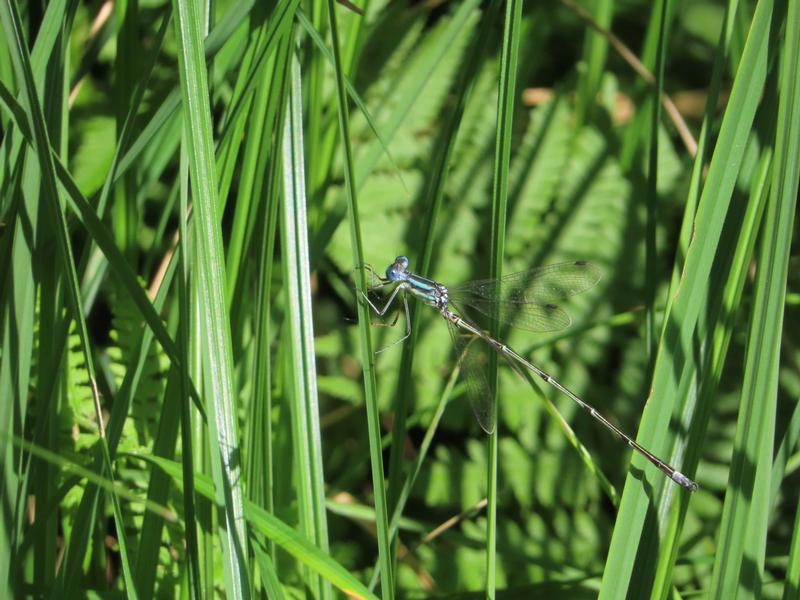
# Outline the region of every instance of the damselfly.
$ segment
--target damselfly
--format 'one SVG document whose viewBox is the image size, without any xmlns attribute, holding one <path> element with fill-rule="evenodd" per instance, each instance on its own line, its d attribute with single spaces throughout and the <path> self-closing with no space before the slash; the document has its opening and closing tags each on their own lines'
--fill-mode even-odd
<svg viewBox="0 0 800 600">
<path fill-rule="evenodd" d="M 697 491 L 698 484 L 641 445 L 621 430 L 595 409 L 544 371 L 523 357 L 507 345 L 491 336 L 464 315 L 463 307 L 469 307 L 489 317 L 518 328 L 536 332 L 558 331 L 570 325 L 570 316 L 556 303 L 592 287 L 600 280 L 600 271 L 587 261 L 566 262 L 506 275 L 498 279 L 477 280 L 449 288 L 435 281 L 409 271 L 407 257 L 399 255 L 386 271 L 386 276 L 382 277 L 369 266 L 364 265 L 372 277 L 370 291 L 396 285 L 381 308 L 362 293 L 363 298 L 377 315 L 384 316 L 400 294 L 406 314 L 407 332 L 400 342 L 410 336 L 410 319 L 405 294 L 409 293 L 438 310 L 446 322 L 466 380 L 471 404 L 480 426 L 488 433 L 494 432 L 495 422 L 492 399 L 485 375 L 460 334 L 459 329 L 481 339 L 502 356 L 515 371 L 521 374 L 520 368 L 527 369 L 571 399 L 595 419 L 622 439 L 678 484 L 692 491 Z"/>
</svg>

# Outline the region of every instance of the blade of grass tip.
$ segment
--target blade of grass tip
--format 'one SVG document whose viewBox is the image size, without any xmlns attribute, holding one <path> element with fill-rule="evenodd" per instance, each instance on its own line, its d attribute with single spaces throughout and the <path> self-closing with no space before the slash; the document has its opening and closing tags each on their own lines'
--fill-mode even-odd
<svg viewBox="0 0 800 600">
<path fill-rule="evenodd" d="M 385 600 L 393 599 L 395 593 L 393 565 L 389 535 L 389 520 L 385 490 L 379 414 L 370 327 L 370 320 L 367 306 L 360 300 L 357 304 L 360 349 L 364 381 L 372 479 L 375 505 L 379 559 L 382 573 L 381 592 Z M 334 0 L 328 0 L 327 5 L 335 67 L 338 117 L 344 157 L 346 192 L 348 207 L 352 256 L 357 288 L 360 293 L 366 293 L 365 271 L 359 267 L 364 264 L 357 198 L 354 159 L 350 138 L 349 111 L 344 80 L 344 69 L 341 59 Z"/>
<path fill-rule="evenodd" d="M 35 151 L 38 158 L 44 195 L 49 208 L 66 277 L 69 302 L 78 331 L 100 433 L 99 450 L 102 461 L 100 468 L 105 470 L 107 477 L 113 481 L 113 471 L 107 444 L 99 395 L 88 331 L 84 315 L 77 274 L 66 219 L 60 204 L 53 156 L 43 112 L 38 96 L 21 20 L 15 3 L 11 0 L 0 3 L 0 16 L 9 41 L 8 48 L 17 78 L 20 83 L 21 93 L 30 111 L 30 121 Z M 124 578 L 131 594 L 135 596 L 135 586 L 131 576 L 124 525 L 117 496 L 112 490 L 111 497 L 115 517 Z M 79 543 L 75 546 L 84 546 Z"/>
<path fill-rule="evenodd" d="M 501 277 L 504 251 L 512 135 L 513 114 L 516 103 L 516 79 L 520 37 L 522 5 L 521 0 L 509 0 L 506 4 L 498 92 L 496 139 L 493 185 L 489 278 Z M 486 550 L 487 557 L 486 594 L 488 598 L 495 598 L 496 590 L 497 485 L 498 451 L 498 426 L 489 436 L 487 486 L 487 527 Z M 489 355 L 488 378 L 493 400 L 492 410 L 495 424 L 498 407 L 497 396 L 499 382 L 498 373 L 498 354 L 491 351 Z M 499 334 L 499 324 L 495 319 L 490 332 L 494 338 Z"/>
<path fill-rule="evenodd" d="M 201 35 L 202 25 L 194 5 L 187 0 L 173 0 L 181 86 L 184 106 L 185 139 L 192 187 L 194 216 L 193 229 L 198 261 L 194 266 L 198 284 L 199 317 L 206 342 L 203 353 L 204 379 L 212 407 L 208 418 L 212 471 L 214 475 L 224 578 L 227 594 L 234 598 L 249 597 L 250 590 L 246 542 L 246 528 L 243 516 L 243 496 L 240 457 L 236 428 L 237 412 L 235 399 L 232 348 L 225 298 L 224 258 L 218 210 L 217 186 L 206 68 Z"/>
<path fill-rule="evenodd" d="M 654 372 L 652 390 L 641 421 L 638 440 L 653 451 L 669 458 L 671 453 L 663 451 L 672 441 L 666 429 L 677 403 L 684 403 L 693 394 L 691 382 L 696 381 L 698 368 L 694 348 L 694 337 L 700 313 L 705 309 L 705 297 L 709 294 L 718 294 L 722 291 L 707 287 L 734 188 L 766 77 L 772 2 L 763 0 L 757 6 L 742 62 L 736 76 L 697 212 L 694 240 L 688 250 L 680 286 L 675 292 L 671 310 L 667 316 Z M 660 550 L 665 505 L 677 491 L 673 483 L 654 479 L 641 459 L 634 457 L 632 461 L 636 472 L 629 475 L 623 493 L 600 591 L 600 599 L 626 597 L 638 585 L 651 586 L 653 558 Z M 699 452 L 705 432 L 693 428 L 689 442 L 691 452 Z M 649 499 L 640 473 L 644 473 L 647 486 L 655 491 L 656 505 L 662 509 L 656 515 L 652 514 L 653 500 Z M 691 420 L 694 408 L 690 401 L 688 410 L 678 418 L 683 427 Z M 651 560 L 647 564 L 638 562 L 636 557 L 647 554 Z M 638 563 L 642 568 L 634 570 Z"/>
<path fill-rule="evenodd" d="M 720 529 L 719 551 L 716 555 L 710 597 L 725 598 L 745 590 L 754 597 L 759 597 L 762 584 L 771 502 L 771 479 L 777 406 L 778 380 L 787 277 L 797 199 L 800 153 L 800 14 L 795 6 L 790 9 L 786 29 L 781 65 L 772 184 L 762 234 L 756 278 L 755 295 L 748 338 L 740 407 L 733 456 Z"/>
<path fill-rule="evenodd" d="M 293 372 L 291 409 L 294 440 L 294 447 L 299 451 L 295 462 L 297 469 L 299 515 L 304 533 L 323 551 L 328 552 L 328 531 L 326 515 L 315 357 L 313 323 L 311 300 L 311 284 L 306 207 L 304 154 L 302 128 L 302 108 L 300 64 L 296 56 L 292 59 L 288 101 L 284 123 L 282 158 L 284 172 L 281 232 L 289 338 L 289 368 Z M 316 597 L 330 598 L 333 592 L 327 582 L 320 588 L 318 577 L 306 582 Z"/>
<path fill-rule="evenodd" d="M 448 110 L 434 148 L 432 166 L 427 178 L 426 191 L 422 201 L 426 204 L 426 216 L 423 237 L 423 250 L 418 262 L 420 273 L 430 273 L 434 243 L 439 215 L 443 201 L 450 158 L 472 86 L 479 74 L 484 60 L 488 41 L 501 8 L 500 0 L 493 0 L 486 8 L 478 34 L 466 56 L 453 89 L 454 106 Z M 392 439 L 399 442 L 392 445 L 390 456 L 388 495 L 390 509 L 395 513 L 396 498 L 402 472 L 408 413 L 407 400 L 412 394 L 412 367 L 424 307 L 422 303 L 414 303 L 411 318 L 411 338 L 403 346 L 397 389 L 395 394 Z"/>
<path fill-rule="evenodd" d="M 668 0 L 660 0 L 660 7 L 658 20 L 658 39 L 656 56 L 655 85 L 650 103 L 650 122 L 646 201 L 645 262 L 645 347 L 648 360 L 647 373 L 652 372 L 657 345 L 656 318 L 656 290 L 661 279 L 658 275 L 657 241 L 656 237 L 658 221 L 658 189 L 659 132 L 661 125 L 661 99 L 664 88 L 664 76 L 669 34 L 668 27 Z"/>
</svg>

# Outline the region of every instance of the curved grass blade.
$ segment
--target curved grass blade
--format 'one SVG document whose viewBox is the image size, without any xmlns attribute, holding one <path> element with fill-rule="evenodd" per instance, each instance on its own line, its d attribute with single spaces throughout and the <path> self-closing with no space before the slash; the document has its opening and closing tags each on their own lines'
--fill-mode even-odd
<svg viewBox="0 0 800 600">
<path fill-rule="evenodd" d="M 301 534 L 262 508 L 246 500 L 243 515 L 254 530 L 274 541 L 277 545 L 349 596 L 355 598 L 376 599 L 374 595 L 344 567 L 309 541 Z M 179 463 L 153 455 L 131 454 L 130 456 L 152 463 L 162 469 L 171 476 L 176 485 L 182 486 L 181 467 Z M 201 473 L 195 473 L 196 491 L 209 500 L 214 500 L 214 486 L 209 477 Z"/>
</svg>

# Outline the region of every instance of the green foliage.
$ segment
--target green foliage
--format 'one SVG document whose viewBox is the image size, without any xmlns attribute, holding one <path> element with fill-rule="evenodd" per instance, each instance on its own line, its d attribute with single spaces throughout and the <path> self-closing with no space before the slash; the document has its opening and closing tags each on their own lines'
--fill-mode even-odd
<svg viewBox="0 0 800 600">
<path fill-rule="evenodd" d="M 800 525 L 797 509 L 800 424 L 798 365 L 796 203 L 800 164 L 798 3 L 646 2 L 591 2 L 596 28 L 573 2 L 371 2 L 362 17 L 334 0 L 253 2 L 119 1 L 105 18 L 96 3 L 53 0 L 40 9 L 14 0 L 0 0 L 0 415 L 3 519 L 0 523 L 0 597 L 118 595 L 134 597 L 420 597 L 474 593 L 515 597 L 799 597 Z M 546 382 L 524 380 L 499 361 L 497 437 L 486 437 L 471 413 L 450 338 L 434 308 L 411 305 L 412 336 L 400 303 L 379 319 L 357 295 L 371 282 L 364 261 L 380 273 L 396 255 L 408 255 L 411 269 L 448 285 L 568 260 L 590 259 L 604 274 L 596 287 L 569 300 L 570 328 L 544 336 L 500 326 L 495 334 L 702 486 L 696 494 L 681 490 Z M 673 96 L 699 142 L 696 156 L 686 150 L 671 117 L 653 124 L 656 88 Z M 630 45 L 656 81 L 630 70 L 605 29 Z M 699 113 L 680 101 L 690 89 L 710 103 Z M 665 73 L 659 73 L 656 50 L 663 41 Z"/>
</svg>

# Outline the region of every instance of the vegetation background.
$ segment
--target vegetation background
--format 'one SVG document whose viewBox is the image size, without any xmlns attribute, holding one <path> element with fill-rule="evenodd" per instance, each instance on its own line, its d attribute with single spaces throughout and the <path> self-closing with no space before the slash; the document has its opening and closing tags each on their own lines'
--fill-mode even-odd
<svg viewBox="0 0 800 600">
<path fill-rule="evenodd" d="M 7 597 L 454 597 L 800 598 L 798 248 L 792 241 L 800 164 L 800 2 L 795 0 L 397 1 L 274 0 L 266 2 L 0 0 L 0 449 L 0 596 Z M 380 354 L 405 328 L 371 327 L 368 309 L 353 291 L 366 285 L 364 261 L 381 270 L 398 254 L 409 255 L 411 269 L 450 284 L 567 260 L 589 259 L 605 274 L 597 286 L 568 304 L 573 326 L 548 336 L 500 329 L 505 340 L 701 484 L 697 493 L 682 490 L 553 389 L 519 378 L 490 360 L 486 370 L 497 391 L 498 428 L 487 437 L 470 414 L 449 336 L 435 311 L 412 304 L 412 337 Z"/>
</svg>

